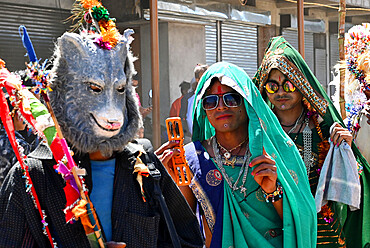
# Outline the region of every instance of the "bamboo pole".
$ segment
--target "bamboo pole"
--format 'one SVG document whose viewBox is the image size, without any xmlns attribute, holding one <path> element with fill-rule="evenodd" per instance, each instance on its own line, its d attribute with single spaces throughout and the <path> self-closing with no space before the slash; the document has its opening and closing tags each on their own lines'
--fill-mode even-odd
<svg viewBox="0 0 370 248">
<path fill-rule="evenodd" d="M 304 37 L 304 0 L 297 0 L 297 5 L 298 31 L 298 49 L 300 53 L 304 60 L 305 56 Z"/>
<path fill-rule="evenodd" d="M 345 59 L 344 43 L 345 35 L 345 26 L 346 6 L 346 1 L 344 0 L 340 0 L 340 4 L 338 12 L 339 12 L 338 34 L 339 52 L 339 58 L 342 63 Z M 340 93 L 339 95 L 340 111 L 342 119 L 346 118 L 345 104 L 344 93 L 345 70 L 345 66 L 341 66 L 339 71 L 340 75 Z"/>
<path fill-rule="evenodd" d="M 159 48 L 158 25 L 158 11 L 157 0 L 150 0 L 150 19 L 151 41 L 151 68 L 152 90 L 153 112 L 152 116 L 153 132 L 153 142 L 154 150 L 161 146 L 161 139 L 160 116 L 160 91 L 159 68 Z"/>
</svg>

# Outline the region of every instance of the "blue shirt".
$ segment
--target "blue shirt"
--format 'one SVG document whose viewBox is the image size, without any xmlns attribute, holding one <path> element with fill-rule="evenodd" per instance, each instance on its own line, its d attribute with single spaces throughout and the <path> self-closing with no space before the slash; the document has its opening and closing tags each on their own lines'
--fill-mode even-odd
<svg viewBox="0 0 370 248">
<path fill-rule="evenodd" d="M 93 189 L 91 193 L 90 198 L 96 210 L 100 220 L 100 224 L 102 225 L 107 241 L 111 241 L 112 237 L 112 229 L 111 216 L 113 196 L 114 173 L 115 171 L 115 159 L 110 160 L 102 161 L 91 161 L 91 162 Z"/>
</svg>

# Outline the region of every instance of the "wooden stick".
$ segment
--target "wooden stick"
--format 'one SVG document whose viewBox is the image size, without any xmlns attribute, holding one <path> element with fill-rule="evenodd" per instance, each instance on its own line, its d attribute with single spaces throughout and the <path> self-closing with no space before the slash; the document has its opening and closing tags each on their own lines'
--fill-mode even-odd
<svg viewBox="0 0 370 248">
<path fill-rule="evenodd" d="M 341 62 L 344 62 L 345 58 L 344 44 L 345 34 L 345 26 L 346 6 L 346 1 L 344 0 L 340 0 L 340 6 L 338 11 L 339 13 L 338 41 L 339 45 L 339 57 Z M 340 111 L 342 119 L 345 119 L 346 117 L 345 105 L 344 92 L 345 71 L 345 67 L 341 65 L 339 70 L 340 76 L 340 92 L 339 97 Z"/>
</svg>

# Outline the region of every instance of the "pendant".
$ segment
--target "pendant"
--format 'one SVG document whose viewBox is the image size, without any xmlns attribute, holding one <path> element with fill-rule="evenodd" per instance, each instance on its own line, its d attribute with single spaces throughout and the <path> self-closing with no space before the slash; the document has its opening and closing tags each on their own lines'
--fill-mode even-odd
<svg viewBox="0 0 370 248">
<path fill-rule="evenodd" d="M 230 159 L 231 155 L 229 152 L 225 152 L 223 156 L 227 159 Z"/>
<path fill-rule="evenodd" d="M 227 166 L 231 166 L 234 170 L 234 165 L 237 159 L 236 160 L 236 156 L 235 158 L 234 156 L 232 160 L 225 159 L 225 165 Z"/>
<path fill-rule="evenodd" d="M 241 189 L 240 192 L 241 193 L 245 196 L 243 197 L 246 198 L 246 194 L 247 190 L 243 185 Z"/>
</svg>

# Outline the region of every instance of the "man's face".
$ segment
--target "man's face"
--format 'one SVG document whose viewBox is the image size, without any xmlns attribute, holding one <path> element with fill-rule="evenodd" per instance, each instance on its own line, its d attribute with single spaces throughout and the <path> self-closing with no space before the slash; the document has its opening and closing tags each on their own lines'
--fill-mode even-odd
<svg viewBox="0 0 370 248">
<path fill-rule="evenodd" d="M 243 129 L 247 127 L 248 119 L 245 108 L 243 98 L 232 89 L 230 87 L 223 85 L 217 80 L 206 92 L 206 96 L 215 95 L 219 97 L 217 107 L 211 110 L 205 110 L 210 123 L 218 132 L 227 132 L 236 131 L 239 129 Z M 228 93 L 236 93 L 240 98 L 241 104 L 237 107 L 230 107 L 226 106 L 222 96 Z"/>
<path fill-rule="evenodd" d="M 13 118 L 13 124 L 16 131 L 21 131 L 25 129 L 26 125 L 24 121 L 17 115 L 19 114 L 15 114 Z"/>
<path fill-rule="evenodd" d="M 269 93 L 265 88 L 265 91 L 271 103 L 279 110 L 285 111 L 286 110 L 290 110 L 294 109 L 297 105 L 302 104 L 303 95 L 296 89 L 294 92 L 285 92 L 282 86 L 286 81 L 286 76 L 278 70 L 277 69 L 273 69 L 270 73 L 267 82 L 274 82 L 278 84 L 279 88 L 277 92 L 275 93 Z"/>
</svg>

